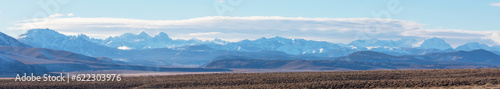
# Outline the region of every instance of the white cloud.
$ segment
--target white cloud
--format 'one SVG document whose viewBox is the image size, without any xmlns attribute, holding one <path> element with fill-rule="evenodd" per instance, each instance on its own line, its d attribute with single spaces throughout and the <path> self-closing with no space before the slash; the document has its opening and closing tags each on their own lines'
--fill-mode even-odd
<svg viewBox="0 0 500 89">
<path fill-rule="evenodd" d="M 294 29 L 303 30 L 319 30 L 323 31 L 332 30 L 356 30 L 359 28 L 364 28 L 368 24 L 372 24 L 376 25 L 381 24 L 378 27 L 389 30 L 394 30 L 415 29 L 420 27 L 420 25 L 412 22 L 396 20 L 373 19 L 369 18 L 343 18 L 339 19 L 325 18 L 305 18 L 297 17 L 299 18 L 279 17 L 261 17 L 257 16 L 253 17 L 221 17 L 217 16 L 215 17 L 209 17 L 197 18 L 185 20 L 145 20 L 133 19 L 111 18 L 64 18 L 44 19 L 36 21 L 29 23 L 20 23 L 21 27 L 34 28 L 46 27 L 56 29 L 63 29 L 77 27 L 84 27 L 89 28 L 93 27 L 108 28 L 117 27 L 140 28 L 144 29 L 165 28 L 212 28 L 235 29 L 247 28 L 252 29 L 260 29 L 287 30 Z M 36 26 L 32 27 L 26 24 L 33 24 Z"/>
<path fill-rule="evenodd" d="M 54 15 L 50 15 L 49 18 L 54 18 L 64 16 L 64 14 L 52 14 Z"/>
<path fill-rule="evenodd" d="M 72 13 L 68 13 L 67 16 L 74 16 L 74 14 Z"/>
<path fill-rule="evenodd" d="M 126 46 L 121 46 L 116 49 L 124 50 L 128 50 L 132 49 Z"/>
<path fill-rule="evenodd" d="M 490 6 L 493 6 L 500 7 L 500 3 L 491 3 Z"/>
<path fill-rule="evenodd" d="M 74 14 L 72 13 L 68 13 L 67 15 L 63 14 L 57 14 L 49 15 L 49 17 L 47 18 L 53 19 L 58 17 L 69 16 L 74 16 Z M 46 18 L 45 20 L 47 20 Z"/>
<path fill-rule="evenodd" d="M 207 32 L 205 33 L 190 33 L 189 35 L 193 36 L 197 36 L 208 35 L 212 35 L 223 34 L 220 32 Z"/>
<path fill-rule="evenodd" d="M 414 22 L 408 21 L 388 19 L 362 18 L 314 18 L 292 17 L 279 17 L 275 16 L 269 17 L 260 16 L 244 17 L 228 17 L 217 16 L 213 17 L 205 17 L 182 20 L 146 20 L 136 19 L 114 18 L 81 18 L 77 17 L 71 18 L 50 18 L 33 21 L 21 21 L 17 23 L 15 29 L 22 30 L 37 28 L 48 28 L 56 30 L 64 34 L 69 35 L 87 34 L 92 37 L 101 38 L 105 38 L 111 36 L 117 36 L 126 33 L 138 33 L 142 31 L 153 33 L 165 32 L 171 37 L 175 39 L 187 39 L 196 38 L 204 40 L 210 40 L 216 38 L 232 41 L 237 41 L 245 39 L 257 39 L 263 37 L 269 37 L 280 36 L 290 38 L 304 38 L 310 40 L 314 40 L 327 41 L 337 43 L 347 43 L 353 40 L 362 39 L 369 39 L 373 38 L 380 39 L 399 39 L 402 37 L 414 37 L 418 38 L 435 37 L 449 38 L 453 40 L 458 39 L 482 39 L 493 40 L 500 45 L 500 40 L 496 39 L 500 33 L 496 32 L 457 30 L 431 30 L 421 29 L 422 25 Z"/>
<path fill-rule="evenodd" d="M 419 30 L 407 31 L 400 34 L 403 36 L 409 36 L 426 37 L 431 37 L 448 38 L 458 38 L 462 39 L 475 38 L 479 38 L 487 36 L 487 34 L 493 32 L 491 31 L 477 31 L 459 30 L 455 30 L 447 29 L 443 30 L 443 29 L 434 30 L 428 29 L 424 29 L 426 30 Z"/>
<path fill-rule="evenodd" d="M 494 32 L 496 33 L 491 33 L 491 34 L 486 36 L 486 38 L 490 38 L 491 39 L 498 44 L 500 44 L 500 32 Z"/>
</svg>

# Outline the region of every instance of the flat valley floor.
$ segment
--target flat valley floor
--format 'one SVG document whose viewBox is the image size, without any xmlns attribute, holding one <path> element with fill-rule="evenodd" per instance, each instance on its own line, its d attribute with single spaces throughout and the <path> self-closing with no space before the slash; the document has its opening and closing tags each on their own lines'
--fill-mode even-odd
<svg viewBox="0 0 500 89">
<path fill-rule="evenodd" d="M 175 75 L 132 77 L 125 77 L 120 81 L 98 82 L 73 82 L 68 83 L 64 82 L 16 82 L 12 79 L 0 79 L 0 88 L 58 88 L 137 88 L 198 88 L 228 88 L 232 89 L 239 88 L 306 88 L 314 89 L 319 88 L 388 88 L 386 89 L 403 88 L 444 89 L 448 88 L 461 89 L 500 89 L 500 69 L 437 69 L 433 70 L 388 70 L 366 71 L 347 71 L 325 72 L 293 72 L 271 73 L 221 73 L 199 74 Z"/>
</svg>

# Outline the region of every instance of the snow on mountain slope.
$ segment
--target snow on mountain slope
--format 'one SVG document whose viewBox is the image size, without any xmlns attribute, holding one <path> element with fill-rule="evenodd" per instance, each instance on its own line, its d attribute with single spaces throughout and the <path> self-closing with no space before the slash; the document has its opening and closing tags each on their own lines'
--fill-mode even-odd
<svg viewBox="0 0 500 89">
<path fill-rule="evenodd" d="M 111 37 L 104 40 L 105 41 L 100 44 L 105 45 L 107 45 L 106 46 L 115 48 L 122 47 L 128 47 L 131 49 L 141 49 L 146 48 L 148 47 L 147 43 L 149 43 L 146 41 L 149 41 L 153 38 L 149 36 L 149 35 L 144 32 L 142 32 L 138 35 L 137 35 L 130 33 L 126 33 L 120 36 L 116 37 Z"/>
<path fill-rule="evenodd" d="M 357 51 L 373 51 L 385 53 L 393 55 L 408 55 L 423 54 L 441 52 L 448 52 L 451 50 L 444 51 L 442 50 L 452 49 L 450 45 L 443 40 L 438 38 L 430 38 L 420 42 L 414 39 L 408 38 L 404 38 L 397 40 L 380 40 L 374 39 L 360 40 L 356 40 L 348 44 L 338 44 L 329 42 L 298 39 L 292 39 L 280 37 L 266 38 L 262 38 L 255 40 L 244 40 L 237 42 L 230 42 L 219 39 L 215 39 L 211 41 L 203 41 L 195 39 L 185 40 L 174 40 L 167 35 L 166 33 L 162 32 L 153 37 L 144 32 L 138 34 L 126 33 L 120 36 L 111 37 L 104 40 L 91 38 L 83 34 L 76 36 L 66 36 L 50 29 L 34 29 L 22 34 L 19 38 L 19 40 L 35 47 L 47 48 L 63 50 L 79 53 L 92 56 L 101 56 L 114 55 L 111 53 L 120 53 L 119 48 L 126 50 L 136 50 L 160 48 L 174 48 L 198 45 L 206 45 L 216 50 L 224 50 L 250 52 L 255 52 L 268 50 L 273 51 L 280 51 L 288 54 L 301 55 L 311 55 L 327 57 L 335 57 L 344 56 Z"/>
<path fill-rule="evenodd" d="M 330 50 L 336 50 L 341 47 L 332 43 L 320 41 L 307 41 L 303 39 L 289 39 L 280 37 L 268 38 L 270 39 L 265 38 L 249 41 L 251 40 L 245 40 L 238 42 L 230 42 L 215 38 L 214 40 L 210 41 L 203 41 L 195 39 L 185 40 L 173 40 L 166 34 L 162 32 L 154 37 L 151 37 L 143 32 L 137 35 L 130 33 L 126 33 L 120 36 L 108 38 L 99 44 L 114 48 L 123 47 L 127 47 L 131 49 L 140 49 L 163 48 L 174 48 L 186 46 L 199 45 L 208 45 L 213 48 L 217 50 L 228 50 L 237 51 L 256 52 L 265 50 L 282 51 L 286 53 L 293 54 L 301 54 L 324 53 Z"/>
<path fill-rule="evenodd" d="M 103 56 L 103 55 L 115 53 L 117 49 L 111 48 L 94 43 L 90 42 L 88 36 L 82 35 L 76 37 L 74 36 L 66 36 L 57 32 L 53 30 L 47 29 L 32 29 L 21 35 L 19 39 L 18 40 L 34 47 L 45 48 L 55 49 L 68 51 L 82 54 L 90 56 Z"/>
<path fill-rule="evenodd" d="M 352 45 L 359 48 L 368 47 L 368 48 L 381 47 L 398 48 L 408 48 L 412 47 L 412 44 L 415 44 L 417 41 L 415 39 L 407 38 L 402 38 L 402 39 L 394 41 L 395 40 L 379 40 L 375 39 L 359 40 L 352 41 L 352 42 L 347 45 Z"/>
<path fill-rule="evenodd" d="M 295 55 L 310 55 L 326 57 L 335 57 L 344 56 L 357 51 L 364 51 L 368 50 L 396 55 L 400 55 L 419 54 L 426 53 L 426 51 L 419 51 L 411 52 L 412 50 L 407 49 L 417 42 L 415 39 L 404 38 L 396 41 L 390 40 L 379 40 L 375 39 L 354 41 L 349 44 L 338 44 L 322 41 L 316 41 L 300 39 L 290 39 L 277 36 L 272 38 L 262 38 L 255 40 L 245 40 L 237 42 L 229 42 L 219 39 L 215 39 L 211 41 L 203 41 L 195 39 L 185 40 L 173 40 L 165 33 L 161 33 L 153 37 L 144 32 L 138 34 L 126 33 L 120 36 L 111 37 L 104 40 L 94 39 L 82 34 L 75 36 L 66 36 L 49 29 L 33 29 L 21 35 L 19 40 L 35 47 L 47 48 L 63 50 L 79 53 L 91 56 L 106 56 L 113 55 L 113 53 L 120 53 L 119 49 L 124 50 L 136 50 L 160 48 L 174 48 L 197 45 L 206 45 L 216 50 L 224 50 L 250 52 L 256 52 L 269 50 L 270 51 L 279 51 Z"/>
<path fill-rule="evenodd" d="M 165 32 L 152 37 L 144 32 L 137 34 L 127 33 L 120 36 L 108 38 L 104 40 L 98 39 L 94 39 L 82 34 L 75 36 L 67 36 L 50 29 L 33 29 L 21 35 L 19 40 L 35 47 L 64 50 L 89 56 L 98 57 L 102 56 L 110 58 L 125 60 L 130 63 L 141 65 L 174 66 L 198 66 L 203 65 L 217 57 L 237 54 L 246 57 L 260 56 L 265 55 L 264 57 L 256 57 L 256 59 L 265 58 L 288 59 L 311 59 L 317 57 L 340 57 L 349 55 L 349 54 L 361 51 L 372 51 L 392 55 L 390 56 L 413 55 L 423 55 L 433 53 L 455 52 L 448 44 L 441 39 L 437 38 L 432 38 L 424 40 L 415 49 L 412 45 L 418 42 L 414 39 L 405 38 L 398 40 L 379 40 L 375 39 L 361 40 L 354 41 L 348 44 L 338 44 L 329 42 L 300 39 L 292 39 L 280 37 L 266 38 L 262 38 L 254 40 L 245 40 L 237 42 L 229 42 L 219 39 L 215 39 L 211 41 L 203 41 L 194 39 L 188 40 L 173 40 Z M 44 55 L 51 51 L 35 50 L 37 59 L 53 59 L 58 57 Z M 470 44 L 470 48 L 484 48 L 483 46 Z M 301 56 L 306 56 L 303 58 L 291 57 L 286 55 Z M 366 56 L 367 60 L 375 60 Z M 386 60 L 382 57 L 379 57 L 380 60 Z M 352 59 L 357 57 L 351 57 L 347 59 Z M 120 47 L 124 50 L 116 49 Z M 25 57 L 17 57 L 20 59 Z"/>
<path fill-rule="evenodd" d="M 417 48 L 424 49 L 438 49 L 440 50 L 453 49 L 451 46 L 442 39 L 434 37 L 432 38 L 430 38 L 423 41 Z"/>
<path fill-rule="evenodd" d="M 245 51 L 250 52 L 254 52 L 267 50 L 276 51 L 281 51 L 290 54 L 298 55 L 301 54 L 305 54 L 322 53 L 327 52 L 331 50 L 336 50 L 342 48 L 338 45 L 333 43 L 321 41 L 313 41 L 301 39 L 289 39 L 277 36 L 276 37 L 270 38 L 262 38 L 255 40 L 245 40 L 237 42 L 229 43 L 228 43 L 224 45 L 211 45 L 213 48 L 221 50 Z"/>
<path fill-rule="evenodd" d="M 132 33 L 126 33 L 122 35 L 114 37 L 110 37 L 100 42 L 98 42 L 99 44 L 114 48 L 123 47 L 128 47 L 131 49 L 142 49 L 161 48 L 171 48 L 184 46 L 191 45 L 198 45 L 204 43 L 210 43 L 208 42 L 207 42 L 195 39 L 185 40 L 174 40 L 169 37 L 166 33 L 162 32 L 157 35 L 153 37 L 144 32 L 142 32 L 138 34 L 137 35 Z"/>
<path fill-rule="evenodd" d="M 66 36 L 61 34 L 53 30 L 47 29 L 32 29 L 23 34 L 20 35 L 18 40 L 25 43 L 29 44 L 35 47 L 50 48 L 54 48 L 60 46 L 60 42 L 61 43 L 66 40 L 70 38 Z"/>
<path fill-rule="evenodd" d="M 403 39 L 395 40 L 380 40 L 374 39 L 360 40 L 356 40 L 346 45 L 350 45 L 351 47 L 355 47 L 360 50 L 363 51 L 373 51 L 385 53 L 393 55 L 404 55 L 413 54 L 404 49 L 411 48 L 413 47 L 411 46 L 417 42 L 415 39 L 405 38 L 401 38 Z"/>
</svg>

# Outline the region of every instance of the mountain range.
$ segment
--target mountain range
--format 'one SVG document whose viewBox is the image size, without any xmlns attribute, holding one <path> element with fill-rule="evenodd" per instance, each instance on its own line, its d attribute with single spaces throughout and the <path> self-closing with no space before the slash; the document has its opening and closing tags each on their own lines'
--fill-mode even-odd
<svg viewBox="0 0 500 89">
<path fill-rule="evenodd" d="M 17 73 L 34 73 L 38 74 L 65 71 L 127 70 L 154 71 L 187 71 L 191 72 L 196 71 L 231 71 L 228 69 L 266 69 L 289 70 L 368 70 L 391 69 L 443 69 L 466 68 L 497 68 L 500 63 L 500 57 L 498 54 L 499 47 L 476 43 L 468 43 L 453 49 L 450 45 L 440 38 L 431 38 L 420 41 L 414 39 L 406 38 L 398 40 L 379 40 L 375 39 L 357 40 L 347 44 L 325 42 L 301 39 L 290 39 L 277 36 L 272 38 L 262 38 L 254 40 L 244 40 L 237 42 L 230 42 L 219 39 L 215 39 L 211 41 L 203 41 L 194 39 L 186 40 L 172 39 L 165 33 L 161 33 L 153 37 L 143 32 L 137 35 L 130 33 L 115 37 L 111 37 L 103 40 L 91 38 L 83 34 L 75 36 L 67 36 L 50 29 L 34 29 L 22 34 L 17 40 L 0 32 L 0 76 L 10 76 Z"/>
<path fill-rule="evenodd" d="M 97 44 L 90 42 L 88 36 L 82 35 L 76 36 L 67 36 L 59 33 L 53 30 L 47 29 L 32 29 L 34 30 L 30 30 L 25 33 L 20 35 L 18 39 L 18 40 L 34 47 L 41 48 L 47 48 L 52 49 L 63 50 L 72 52 L 82 54 L 89 56 L 95 56 L 93 57 L 103 56 L 109 54 L 116 53 L 117 49 Z"/>
<path fill-rule="evenodd" d="M 88 54 L 92 51 L 73 49 L 69 47 L 62 47 L 60 46 L 72 44 L 70 40 L 78 42 L 85 42 L 81 40 L 85 40 L 91 43 L 80 43 L 92 46 L 107 46 L 105 47 L 91 47 L 98 49 L 107 49 L 106 47 L 115 49 L 124 48 L 130 48 L 122 50 L 128 50 L 133 49 L 138 50 L 143 49 L 166 48 L 173 48 L 185 46 L 200 45 L 207 45 L 217 50 L 229 50 L 236 51 L 255 52 L 267 50 L 279 51 L 294 55 L 307 54 L 320 54 L 329 52 L 335 54 L 343 54 L 341 55 L 329 55 L 332 56 L 344 56 L 353 52 L 360 51 L 365 51 L 369 50 L 391 54 L 395 53 L 394 55 L 400 55 L 423 54 L 421 53 L 409 52 L 408 49 L 421 49 L 454 50 L 450 45 L 440 38 L 431 38 L 421 41 L 409 38 L 404 38 L 395 41 L 391 40 L 379 40 L 375 39 L 357 40 L 347 44 L 326 42 L 322 41 L 316 41 L 300 39 L 289 39 L 277 36 L 273 38 L 262 38 L 254 40 L 244 40 L 237 42 L 230 42 L 219 39 L 215 39 L 211 41 L 203 41 L 195 39 L 185 40 L 179 40 L 181 39 L 174 40 L 167 35 L 166 33 L 162 32 L 153 37 L 144 32 L 138 34 L 128 33 L 118 36 L 105 39 L 93 39 L 83 34 L 76 36 L 66 36 L 49 29 L 32 29 L 20 36 L 19 40 L 25 43 L 38 47 L 68 50 L 74 52 L 81 51 L 82 54 Z M 486 48 L 486 50 L 493 49 L 490 51 L 499 51 L 498 47 Z M 73 45 L 77 47 L 71 47 L 74 48 L 83 48 L 78 45 Z M 55 43 L 65 43 L 63 44 L 53 44 Z M 477 49 L 479 48 L 472 48 L 469 50 Z M 47 40 L 49 39 L 56 39 L 54 40 Z M 345 53 L 339 53 L 341 52 L 347 52 Z"/>
<path fill-rule="evenodd" d="M 153 37 L 144 32 L 142 32 L 137 35 L 130 33 L 126 33 L 120 36 L 114 37 L 110 37 L 101 41 L 96 43 L 110 47 L 116 48 L 121 47 L 126 47 L 132 49 L 142 49 L 163 48 L 170 48 L 188 45 L 192 45 L 204 43 L 206 42 L 199 40 L 195 39 L 187 40 L 174 40 L 169 37 L 166 33 L 162 32 L 157 35 Z"/>
<path fill-rule="evenodd" d="M 217 69 L 195 68 L 166 68 L 159 66 L 143 66 L 131 64 L 125 62 L 112 59 L 105 57 L 93 57 L 76 53 L 71 52 L 62 50 L 51 49 L 45 48 L 37 48 L 40 47 L 52 47 L 57 48 L 62 47 L 70 49 L 73 51 L 76 51 L 72 49 L 85 49 L 77 47 L 101 47 L 106 48 L 108 47 L 97 45 L 84 45 L 87 44 L 93 44 L 80 37 L 72 38 L 66 36 L 60 35 L 55 34 L 56 32 L 49 30 L 45 30 L 42 32 L 36 30 L 32 30 L 26 34 L 23 34 L 24 38 L 19 38 L 25 40 L 23 41 L 33 40 L 35 36 L 29 36 L 28 34 L 44 33 L 45 34 L 52 34 L 52 36 L 46 35 L 37 35 L 43 37 L 35 39 L 45 39 L 41 41 L 35 41 L 32 43 L 55 42 L 61 42 L 61 43 L 50 45 L 39 45 L 31 46 L 20 42 L 15 39 L 0 32 L 0 39 L 0 43 L 4 43 L 0 47 L 0 77 L 10 77 L 15 76 L 15 74 L 29 73 L 33 73 L 36 75 L 45 74 L 64 71 L 68 72 L 77 71 L 85 71 L 108 70 L 131 70 L 148 71 L 148 69 L 154 69 L 155 72 L 162 71 L 187 71 L 191 72 L 212 71 L 229 71 L 226 69 Z M 106 49 L 100 49 L 102 50 L 106 50 L 108 53 L 111 48 Z M 76 45 L 67 45 L 72 43 Z M 97 50 L 92 48 L 89 50 Z M 53 39 L 58 38 L 58 41 Z"/>
<path fill-rule="evenodd" d="M 241 58 L 230 58 L 219 60 L 215 60 L 207 64 L 205 67 L 210 68 L 221 68 L 244 69 L 267 69 L 290 70 L 344 70 L 342 71 L 351 70 L 369 70 L 392 69 L 443 69 L 466 68 L 497 68 L 500 63 L 500 56 L 485 50 L 480 49 L 478 50 L 466 51 L 462 51 L 442 53 L 434 53 L 422 55 L 416 55 L 394 56 L 372 51 L 362 51 L 353 53 L 347 56 L 335 58 L 328 58 L 317 60 L 271 60 L 263 59 Z"/>
<path fill-rule="evenodd" d="M 138 34 L 128 33 L 118 36 L 105 39 L 95 39 L 82 34 L 75 36 L 68 36 L 61 34 L 56 31 L 48 29 L 32 29 L 19 36 L 17 45 L 15 39 L 5 42 L 12 42 L 16 45 L 29 47 L 55 49 L 67 51 L 93 57 L 106 57 L 114 60 L 141 65 L 170 66 L 181 66 L 200 67 L 215 59 L 239 57 L 273 59 L 285 58 L 290 60 L 297 59 L 310 59 L 315 60 L 325 58 L 336 58 L 349 56 L 361 51 L 371 51 L 386 54 L 392 56 L 417 55 L 423 55 L 435 53 L 446 53 L 460 51 L 460 50 L 467 51 L 483 49 L 500 55 L 500 47 L 496 46 L 492 46 L 476 43 L 471 43 L 465 44 L 454 49 L 447 43 L 443 40 L 439 38 L 430 38 L 420 41 L 409 38 L 403 38 L 399 40 L 379 40 L 375 39 L 357 40 L 347 44 L 326 42 L 301 39 L 290 39 L 277 36 L 272 38 L 262 38 L 254 40 L 244 40 L 236 42 L 230 42 L 219 39 L 215 39 L 210 41 L 203 41 L 195 39 L 185 40 L 170 38 L 167 34 L 162 32 L 152 37 L 144 32 Z"/>
<path fill-rule="evenodd" d="M 67 36 L 50 29 L 32 29 L 21 35 L 18 40 L 34 47 L 62 50 L 68 51 L 94 57 L 107 57 L 116 60 L 137 63 L 141 65 L 178 66 L 199 66 L 204 65 L 208 62 L 217 57 L 241 53 L 242 54 L 259 54 L 271 52 L 273 54 L 280 52 L 289 55 L 294 55 L 306 57 L 311 59 L 317 57 L 340 57 L 347 56 L 353 53 L 361 51 L 373 51 L 396 56 L 409 55 L 421 55 L 433 53 L 453 52 L 457 50 L 462 50 L 467 51 L 479 49 L 484 49 L 498 54 L 500 49 L 497 47 L 491 47 L 483 44 L 475 43 L 469 43 L 458 47 L 454 49 L 447 43 L 443 40 L 439 38 L 430 38 L 420 41 L 409 38 L 403 38 L 399 40 L 379 40 L 375 39 L 357 40 L 347 44 L 326 42 L 301 39 L 290 39 L 277 36 L 272 38 L 262 38 L 254 40 L 244 40 L 236 42 L 230 42 L 219 39 L 215 39 L 210 41 L 203 41 L 195 39 L 185 40 L 170 38 L 167 34 L 162 32 L 153 37 L 144 32 L 138 34 L 128 33 L 118 36 L 105 39 L 94 39 L 82 34 L 75 36 Z"/>
</svg>

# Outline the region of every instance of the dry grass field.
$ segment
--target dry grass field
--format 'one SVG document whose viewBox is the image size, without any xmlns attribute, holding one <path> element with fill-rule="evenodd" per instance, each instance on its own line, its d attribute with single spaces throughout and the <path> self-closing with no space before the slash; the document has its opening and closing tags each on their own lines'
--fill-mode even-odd
<svg viewBox="0 0 500 89">
<path fill-rule="evenodd" d="M 125 77 L 121 82 L 72 82 L 68 83 L 64 82 L 14 82 L 14 80 L 8 79 L 4 79 L 0 80 L 0 88 L 314 88 L 387 88 L 391 89 L 396 88 L 431 88 L 435 89 L 446 88 L 459 88 L 472 89 L 470 88 L 484 89 L 488 88 L 495 89 L 499 89 L 500 77 L 500 69 L 438 69 L 434 70 L 391 70 L 369 71 L 355 71 L 333 72 L 303 72 L 281 73 L 237 73 L 215 74 L 201 74 L 185 75 L 163 76 L 133 77 Z"/>
</svg>

